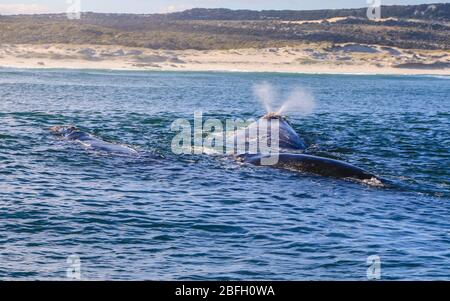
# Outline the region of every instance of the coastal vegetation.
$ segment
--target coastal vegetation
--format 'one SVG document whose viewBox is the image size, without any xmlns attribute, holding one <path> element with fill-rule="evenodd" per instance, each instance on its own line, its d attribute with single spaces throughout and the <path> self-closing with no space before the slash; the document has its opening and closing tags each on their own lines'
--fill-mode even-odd
<svg viewBox="0 0 450 301">
<path fill-rule="evenodd" d="M 115 14 L 83 13 L 80 20 L 69 20 L 65 14 L 0 16 L 0 44 L 71 44 L 116 45 L 154 49 L 182 50 L 187 49 L 205 50 L 251 48 L 264 48 L 276 46 L 294 46 L 300 43 L 315 43 L 320 42 L 373 44 L 408 49 L 450 50 L 450 4 L 435 4 L 431 5 L 382 6 L 382 20 L 369 20 L 366 16 L 366 8 L 305 11 L 260 11 L 217 9 L 195 9 L 169 14 Z"/>
</svg>

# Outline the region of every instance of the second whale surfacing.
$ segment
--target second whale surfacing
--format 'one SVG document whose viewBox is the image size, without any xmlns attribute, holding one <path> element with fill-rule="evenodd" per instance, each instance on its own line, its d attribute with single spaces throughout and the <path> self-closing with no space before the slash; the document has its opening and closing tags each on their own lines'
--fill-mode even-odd
<svg viewBox="0 0 450 301">
<path fill-rule="evenodd" d="M 259 152 L 253 153 L 248 152 L 237 155 L 237 159 L 242 162 L 260 166 L 265 166 L 285 169 L 332 177 L 359 180 L 376 185 L 381 185 L 381 180 L 374 174 L 348 163 L 333 159 L 311 155 L 312 154 L 305 154 L 306 146 L 305 140 L 300 137 L 283 116 L 275 113 L 270 113 L 259 119 L 268 121 L 277 120 L 279 125 L 279 140 L 278 151 L 267 154 Z M 263 159 L 276 156 L 275 164 L 269 165 L 265 165 Z M 257 126 L 259 120 L 249 126 Z M 267 136 L 273 135 L 269 130 Z"/>
<path fill-rule="evenodd" d="M 52 134 L 53 134 L 78 143 L 85 147 L 86 149 L 98 152 L 120 155 L 125 155 L 129 156 L 138 155 L 137 151 L 127 146 L 117 144 L 109 142 L 107 142 L 96 137 L 91 134 L 84 132 L 73 126 L 54 126 L 49 129 Z"/>
</svg>

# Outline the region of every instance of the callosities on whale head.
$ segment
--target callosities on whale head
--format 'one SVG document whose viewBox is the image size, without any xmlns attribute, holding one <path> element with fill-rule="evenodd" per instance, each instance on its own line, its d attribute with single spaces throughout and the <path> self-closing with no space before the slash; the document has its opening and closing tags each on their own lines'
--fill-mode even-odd
<svg viewBox="0 0 450 301">
<path fill-rule="evenodd" d="M 281 148 L 302 150 L 306 149 L 306 144 L 305 142 L 292 127 L 287 118 L 287 117 L 280 114 L 276 112 L 269 112 L 260 119 L 267 120 L 270 122 L 273 120 L 277 120 L 279 123 L 279 145 Z"/>
<path fill-rule="evenodd" d="M 62 136 L 66 136 L 74 132 L 79 131 L 77 130 L 79 129 L 74 126 L 54 126 L 49 128 L 50 132 L 55 135 Z"/>
</svg>

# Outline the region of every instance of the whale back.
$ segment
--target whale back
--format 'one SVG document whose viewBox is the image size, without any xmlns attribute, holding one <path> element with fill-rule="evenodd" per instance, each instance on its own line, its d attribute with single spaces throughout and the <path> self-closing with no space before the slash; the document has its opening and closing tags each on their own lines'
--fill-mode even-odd
<svg viewBox="0 0 450 301">
<path fill-rule="evenodd" d="M 281 153 L 278 154 L 277 163 L 273 166 L 275 167 L 298 171 L 312 173 L 330 177 L 345 178 L 351 178 L 361 180 L 368 180 L 375 179 L 379 180 L 377 176 L 365 170 L 345 162 L 328 158 L 314 156 L 303 154 Z M 268 155 L 256 154 L 258 155 L 248 155 L 240 156 L 240 161 L 256 165 L 262 165 L 262 159 Z"/>
<path fill-rule="evenodd" d="M 132 148 L 127 146 L 113 143 L 105 141 L 90 134 L 82 131 L 77 128 L 73 126 L 55 126 L 50 128 L 50 131 L 55 135 L 63 137 L 65 139 L 77 142 L 84 146 L 86 148 L 95 151 L 106 153 L 118 154 L 131 155 L 135 155 L 139 153 Z"/>
<path fill-rule="evenodd" d="M 247 153 L 249 154 L 264 153 L 265 151 L 261 149 L 261 144 L 267 143 L 267 147 L 271 147 L 272 152 L 280 152 L 296 150 L 306 150 L 306 143 L 291 126 L 284 116 L 276 114 L 268 114 L 249 125 L 245 128 L 237 131 L 234 136 L 234 144 L 236 145 L 245 140 L 245 151 L 237 152 L 238 154 Z M 276 136 L 273 132 L 276 127 L 274 120 L 278 122 L 278 143 L 272 143 Z M 250 147 L 257 145 L 257 149 Z M 277 146 L 279 149 L 274 150 Z"/>
<path fill-rule="evenodd" d="M 283 149 L 287 149 L 302 150 L 306 149 L 306 144 L 305 142 L 291 126 L 287 120 L 283 118 L 279 118 L 279 147 Z"/>
</svg>

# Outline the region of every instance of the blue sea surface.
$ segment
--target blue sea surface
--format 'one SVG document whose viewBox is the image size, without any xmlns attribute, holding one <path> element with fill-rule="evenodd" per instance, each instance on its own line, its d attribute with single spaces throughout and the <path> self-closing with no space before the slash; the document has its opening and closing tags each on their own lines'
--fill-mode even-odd
<svg viewBox="0 0 450 301">
<path fill-rule="evenodd" d="M 263 73 L 198 73 L 37 70 L 1 69 L 0 78 L 0 279 L 66 279 L 71 255 L 80 256 L 82 280 L 367 280 L 368 256 L 375 255 L 381 259 L 381 280 L 450 280 L 450 76 L 314 75 Z M 176 133 L 171 131 L 171 123 L 178 118 L 193 119 L 193 111 L 202 111 L 205 118 L 256 118 L 266 113 L 251 91 L 254 85 L 266 81 L 285 95 L 297 87 L 303 87 L 314 95 L 317 108 L 310 114 L 290 113 L 289 118 L 294 127 L 315 151 L 325 156 L 340 159 L 373 172 L 391 183 L 388 187 L 375 187 L 343 180 L 270 168 L 243 165 L 221 156 L 195 155 L 176 155 L 171 150 L 171 141 Z M 72 124 L 107 141 L 128 145 L 142 152 L 159 155 L 165 159 L 133 158 L 93 153 L 76 144 L 56 138 L 49 133 L 48 126 Z"/>
</svg>

